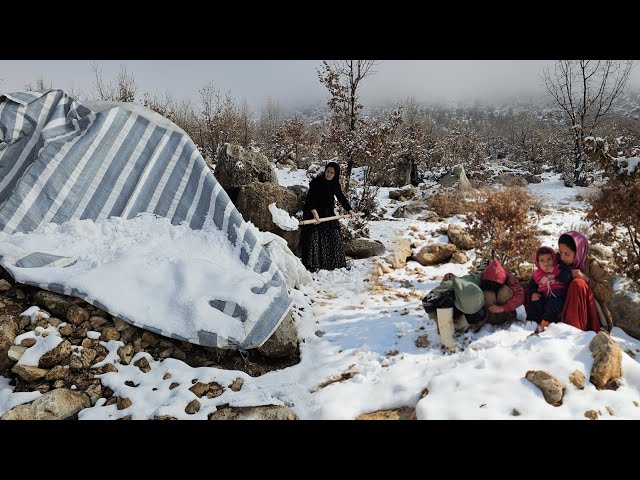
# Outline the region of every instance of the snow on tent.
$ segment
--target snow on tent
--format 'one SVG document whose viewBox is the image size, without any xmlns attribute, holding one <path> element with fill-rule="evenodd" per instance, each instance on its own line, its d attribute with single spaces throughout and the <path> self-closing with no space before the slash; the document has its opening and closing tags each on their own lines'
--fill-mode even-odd
<svg viewBox="0 0 640 480">
<path fill-rule="evenodd" d="M 60 90 L 41 92 L 22 92 L 0 95 L 0 264 L 19 282 L 79 298 L 136 326 L 167 336 L 206 346 L 247 349 L 261 346 L 275 331 L 292 306 L 282 274 L 256 238 L 259 233 L 243 219 L 200 155 L 196 146 L 184 131 L 157 113 L 135 104 L 87 102 L 83 105 Z"/>
</svg>

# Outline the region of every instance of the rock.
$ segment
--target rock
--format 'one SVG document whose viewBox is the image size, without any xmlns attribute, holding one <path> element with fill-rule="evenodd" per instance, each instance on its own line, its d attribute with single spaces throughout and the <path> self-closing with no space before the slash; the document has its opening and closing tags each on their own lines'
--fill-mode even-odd
<svg viewBox="0 0 640 480">
<path fill-rule="evenodd" d="M 437 222 L 439 221 L 439 217 L 437 213 L 432 211 L 428 211 L 427 213 L 422 216 L 418 218 L 418 220 L 426 222 Z"/>
<path fill-rule="evenodd" d="M 589 244 L 589 253 L 597 259 L 601 264 L 606 265 L 613 259 L 613 255 L 603 247 L 598 244 Z"/>
<path fill-rule="evenodd" d="M 8 354 L 9 351 L 14 344 L 15 339 L 19 332 L 19 328 L 17 322 L 9 315 L 0 315 L 0 373 L 10 366 L 13 362 L 9 359 Z"/>
<path fill-rule="evenodd" d="M 89 320 L 90 316 L 89 312 L 83 308 L 78 305 L 70 305 L 66 314 L 66 317 L 69 322 L 75 325 L 80 325 Z"/>
<path fill-rule="evenodd" d="M 298 207 L 298 200 L 295 193 L 289 189 L 273 183 L 256 183 L 242 186 L 239 190 L 237 200 L 235 204 L 245 220 L 251 222 L 262 231 L 267 231 L 275 234 L 286 240 L 288 246 L 293 252 L 297 251 L 301 232 L 299 228 L 292 231 L 283 230 L 274 223 L 268 207 L 272 203 L 276 203 L 277 207 L 285 211 L 290 215 L 295 215 Z"/>
<path fill-rule="evenodd" d="M 561 406 L 564 393 L 564 389 L 559 381 L 551 374 L 545 371 L 528 371 L 525 376 L 525 378 L 538 387 L 542 391 L 545 401 L 553 406 Z"/>
<path fill-rule="evenodd" d="M 4 293 L 8 292 L 12 289 L 12 285 L 8 281 L 4 279 L 0 279 L 0 292 Z"/>
<path fill-rule="evenodd" d="M 575 370 L 569 375 L 569 379 L 572 384 L 578 389 L 580 390 L 584 389 L 586 382 L 586 378 L 584 374 L 580 371 L 579 370 Z"/>
<path fill-rule="evenodd" d="M 101 316 L 91 316 L 89 319 L 92 329 L 96 330 L 102 327 L 109 322 L 107 319 Z"/>
<path fill-rule="evenodd" d="M 499 183 L 506 186 L 520 186 L 525 187 L 528 183 L 524 177 L 510 173 L 503 172 L 497 175 L 494 180 L 495 183 Z"/>
<path fill-rule="evenodd" d="M 415 409 L 407 406 L 398 409 L 388 410 L 383 410 L 362 414 L 355 418 L 357 420 L 416 420 Z"/>
<path fill-rule="evenodd" d="M 293 357 L 298 353 L 298 333 L 296 325 L 291 312 L 291 310 L 275 331 L 264 344 L 256 349 L 260 353 L 265 356 L 274 358 Z"/>
<path fill-rule="evenodd" d="M 461 251 L 457 250 L 453 252 L 453 253 L 450 260 L 450 263 L 457 264 L 463 264 L 467 262 L 468 260 L 466 254 Z"/>
<path fill-rule="evenodd" d="M 124 398 L 118 397 L 116 402 L 118 410 L 122 410 L 127 408 L 131 406 L 132 405 L 132 401 L 128 398 Z"/>
<path fill-rule="evenodd" d="M 345 244 L 345 254 L 350 257 L 356 259 L 368 258 L 374 256 L 381 255 L 384 253 L 385 249 L 384 245 L 378 240 L 373 241 L 368 239 L 358 238 Z"/>
<path fill-rule="evenodd" d="M 33 295 L 33 300 L 36 305 L 50 312 L 56 316 L 62 318 L 66 318 L 67 311 L 72 304 L 80 302 L 80 300 L 69 297 L 52 292 L 40 290 Z"/>
<path fill-rule="evenodd" d="M 198 398 L 201 398 L 209 389 L 209 385 L 201 382 L 198 382 L 188 389 L 195 394 Z"/>
<path fill-rule="evenodd" d="M 595 410 L 589 410 L 584 413 L 584 416 L 592 420 L 597 420 L 598 416 L 599 416 L 597 411 Z"/>
<path fill-rule="evenodd" d="M 425 334 L 418 337 L 415 341 L 415 345 L 419 348 L 425 348 L 429 346 L 430 342 L 428 338 L 428 335 Z"/>
<path fill-rule="evenodd" d="M 219 396 L 223 394 L 225 389 L 220 385 L 215 382 L 211 382 L 210 384 L 209 382 L 209 390 L 208 390 L 206 395 L 208 399 L 214 398 Z"/>
<path fill-rule="evenodd" d="M 637 339 L 640 339 L 640 308 L 638 308 L 638 304 L 631 299 L 625 292 L 618 292 L 613 295 L 609 305 L 609 307 L 614 319 L 614 325 L 622 329 L 629 335 Z"/>
<path fill-rule="evenodd" d="M 12 371 L 28 382 L 33 382 L 40 379 L 44 378 L 47 374 L 48 370 L 35 367 L 32 366 L 20 365 L 17 364 L 13 366 Z"/>
<path fill-rule="evenodd" d="M 121 336 L 120 332 L 114 327 L 105 327 L 102 331 L 100 337 L 102 341 L 116 340 L 120 340 Z"/>
<path fill-rule="evenodd" d="M 90 348 L 86 348 L 82 350 L 81 355 L 81 359 L 82 363 L 85 368 L 89 368 L 92 364 L 97 355 L 97 353 L 95 349 Z"/>
<path fill-rule="evenodd" d="M 530 184 L 532 183 L 537 184 L 542 182 L 541 178 L 539 175 L 535 175 L 527 173 L 521 176 Z"/>
<path fill-rule="evenodd" d="M 228 407 L 222 408 L 209 415 L 209 420 L 297 420 L 298 418 L 287 406 L 265 405 L 267 406 L 243 407 Z"/>
<path fill-rule="evenodd" d="M 16 292 L 16 299 L 20 300 L 24 300 L 26 297 L 24 293 L 21 289 L 17 289 Z"/>
<path fill-rule="evenodd" d="M 286 187 L 290 190 L 295 194 L 297 199 L 295 209 L 295 213 L 303 210 L 304 205 L 309 189 L 308 187 L 300 185 L 294 185 Z"/>
<path fill-rule="evenodd" d="M 35 345 L 36 341 L 36 339 L 34 338 L 25 338 L 20 342 L 20 346 L 27 348 L 31 347 L 31 346 Z"/>
<path fill-rule="evenodd" d="M 515 408 L 513 409 L 512 410 L 511 415 L 514 416 L 519 416 L 522 414 Z"/>
<path fill-rule="evenodd" d="M 244 383 L 244 379 L 237 377 L 229 387 L 232 391 L 236 392 L 240 391 Z"/>
<path fill-rule="evenodd" d="M 265 155 L 261 153 L 246 149 L 239 145 L 228 143 L 219 148 L 218 155 L 218 162 L 215 171 L 215 175 L 217 180 L 227 193 L 234 204 L 238 198 L 239 191 L 242 186 L 259 183 L 267 183 L 278 184 L 277 176 L 271 167 L 271 164 Z"/>
<path fill-rule="evenodd" d="M 74 391 L 66 389 L 56 389 L 46 393 L 31 403 L 17 406 L 10 410 L 0 417 L 1 420 L 61 420 L 74 417 L 82 409 L 90 407 L 91 403 L 88 395 L 83 392 Z"/>
<path fill-rule="evenodd" d="M 411 248 L 411 243 L 408 239 L 404 238 L 398 238 L 394 243 L 389 254 L 384 258 L 392 267 L 396 269 L 403 268 L 406 264 L 408 258 L 410 258 L 412 253 Z"/>
<path fill-rule="evenodd" d="M 71 347 L 71 343 L 65 339 L 54 348 L 40 357 L 38 365 L 39 368 L 50 368 L 59 363 L 71 354 L 72 350 Z"/>
<path fill-rule="evenodd" d="M 68 323 L 59 328 L 59 331 L 62 337 L 67 337 L 71 336 L 74 332 L 76 327 L 72 324 Z"/>
<path fill-rule="evenodd" d="M 107 373 L 116 372 L 118 371 L 116 366 L 114 364 L 110 363 L 105 363 L 101 368 L 101 372 L 102 374 Z"/>
<path fill-rule="evenodd" d="M 7 354 L 9 359 L 10 359 L 15 362 L 19 361 L 19 360 L 27 349 L 27 348 L 21 346 L 13 345 L 9 348 L 9 350 Z"/>
<path fill-rule="evenodd" d="M 60 365 L 56 365 L 45 375 L 45 380 L 50 381 L 64 380 L 67 376 L 69 371 L 68 369 Z"/>
<path fill-rule="evenodd" d="M 91 405 L 95 405 L 96 401 L 102 398 L 102 388 L 99 382 L 89 386 L 85 391 L 85 392 L 89 397 Z"/>
<path fill-rule="evenodd" d="M 133 364 L 138 367 L 143 373 L 148 373 L 151 369 L 148 359 L 146 357 L 142 357 Z"/>
<path fill-rule="evenodd" d="M 124 330 L 129 327 L 129 324 L 119 318 L 115 317 L 113 319 L 114 325 L 116 329 L 118 332 L 122 332 Z"/>
<path fill-rule="evenodd" d="M 158 335 L 148 331 L 144 331 L 141 337 L 141 341 L 149 346 L 154 347 L 159 344 L 159 339 Z"/>
<path fill-rule="evenodd" d="M 86 368 L 82 361 L 81 357 L 80 357 L 76 355 L 72 355 L 69 364 L 69 368 L 73 371 L 78 371 L 82 370 Z"/>
<path fill-rule="evenodd" d="M 590 375 L 590 382 L 595 385 L 597 389 L 607 389 L 616 390 L 619 385 L 621 374 L 621 366 L 622 352 L 618 344 L 605 331 L 600 331 L 591 341 L 589 347 L 592 353 L 594 359 Z"/>
<path fill-rule="evenodd" d="M 200 410 L 200 402 L 197 400 L 191 400 L 184 410 L 186 414 L 192 415 L 199 412 Z"/>
<path fill-rule="evenodd" d="M 410 199 L 414 197 L 417 191 L 414 187 L 407 187 L 402 189 L 396 190 L 389 190 L 389 198 L 392 199 L 399 200 L 401 196 L 406 199 Z"/>
<path fill-rule="evenodd" d="M 449 261 L 456 250 L 456 246 L 452 244 L 445 244 L 433 243 L 421 248 L 418 252 L 413 255 L 413 259 L 414 259 L 424 266 L 441 264 Z"/>
<path fill-rule="evenodd" d="M 455 224 L 449 224 L 447 231 L 447 235 L 450 243 L 454 244 L 457 248 L 457 249 L 466 251 L 471 249 L 475 247 L 475 242 L 471 236 L 466 232 L 464 228 L 459 225 Z"/>
</svg>

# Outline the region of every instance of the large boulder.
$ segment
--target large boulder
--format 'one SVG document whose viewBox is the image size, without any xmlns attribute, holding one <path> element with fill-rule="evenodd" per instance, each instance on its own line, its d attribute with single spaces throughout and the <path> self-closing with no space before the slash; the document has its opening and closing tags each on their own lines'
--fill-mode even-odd
<svg viewBox="0 0 640 480">
<path fill-rule="evenodd" d="M 387 255 L 386 260 L 396 269 L 403 268 L 406 264 L 408 258 L 411 257 L 411 243 L 408 239 L 400 237 L 396 239 L 396 240 L 391 248 L 391 251 L 389 255 Z"/>
<path fill-rule="evenodd" d="M 514 187 L 516 186 L 520 186 L 524 187 L 528 185 L 527 181 L 524 177 L 511 173 L 503 172 L 498 174 L 495 179 L 495 183 L 499 183 L 508 187 L 510 186 Z"/>
<path fill-rule="evenodd" d="M 301 185 L 293 185 L 291 186 L 285 187 L 295 193 L 297 199 L 297 203 L 295 209 L 295 213 L 303 210 L 304 205 L 309 189 L 308 187 Z"/>
<path fill-rule="evenodd" d="M 449 224 L 448 226 L 447 235 L 450 243 L 454 244 L 459 250 L 467 251 L 475 247 L 475 242 L 471 236 L 466 232 L 464 228 L 457 224 Z"/>
<path fill-rule="evenodd" d="M 590 374 L 590 382 L 595 385 L 597 389 L 607 389 L 616 390 L 620 383 L 621 373 L 621 369 L 622 351 L 616 341 L 612 339 L 608 333 L 601 331 L 591 341 L 589 347 L 593 356 L 593 363 Z"/>
<path fill-rule="evenodd" d="M 298 333 L 296 325 L 291 312 L 290 311 L 276 330 L 266 342 L 262 346 L 257 348 L 258 352 L 266 356 L 274 358 L 282 358 L 294 356 L 297 352 L 298 348 Z"/>
<path fill-rule="evenodd" d="M 251 221 L 258 229 L 276 234 L 286 240 L 289 248 L 295 252 L 297 251 L 300 237 L 300 229 L 292 231 L 287 231 L 282 229 L 275 224 L 272 219 L 272 215 L 268 207 L 271 203 L 275 203 L 277 207 L 285 211 L 291 215 L 295 215 L 297 211 L 298 200 L 295 193 L 289 189 L 273 183 L 256 183 L 240 187 L 236 202 L 236 207 L 242 215 L 245 221 Z"/>
<path fill-rule="evenodd" d="M 412 167 L 411 160 L 405 157 L 401 157 L 398 161 L 392 175 L 388 177 L 385 176 L 385 178 L 389 178 L 390 181 L 388 186 L 402 186 L 407 185 L 411 183 L 411 175 Z"/>
<path fill-rule="evenodd" d="M 51 313 L 58 318 L 67 318 L 67 313 L 70 307 L 75 304 L 84 303 L 81 299 L 71 297 L 43 290 L 38 290 L 33 297 L 33 302 L 41 308 Z"/>
<path fill-rule="evenodd" d="M 613 295 L 609 305 L 610 310 L 614 319 L 614 326 L 621 328 L 623 330 L 629 335 L 637 339 L 640 339 L 640 308 L 638 308 L 638 304 L 631 299 L 625 292 L 618 292 Z"/>
<path fill-rule="evenodd" d="M 361 259 L 384 254 L 385 248 L 381 241 L 358 238 L 346 243 L 345 248 L 345 254 L 350 257 L 356 259 Z"/>
<path fill-rule="evenodd" d="M 413 255 L 413 259 L 415 260 L 424 266 L 446 263 L 450 260 L 453 254 L 457 249 L 455 245 L 451 244 L 444 244 L 434 243 L 423 247 L 418 252 Z"/>
<path fill-rule="evenodd" d="M 64 389 L 56 389 L 46 393 L 31 403 L 16 406 L 3 414 L 0 420 L 61 420 L 74 417 L 82 409 L 90 407 L 91 403 L 89 397 L 86 393 Z"/>
<path fill-rule="evenodd" d="M 277 185 L 277 177 L 271 166 L 271 164 L 265 155 L 259 152 L 246 149 L 241 146 L 233 144 L 225 144 L 219 149 L 218 156 L 218 162 L 215 171 L 215 177 L 235 204 L 241 186 L 257 183 L 272 183 Z"/>
</svg>

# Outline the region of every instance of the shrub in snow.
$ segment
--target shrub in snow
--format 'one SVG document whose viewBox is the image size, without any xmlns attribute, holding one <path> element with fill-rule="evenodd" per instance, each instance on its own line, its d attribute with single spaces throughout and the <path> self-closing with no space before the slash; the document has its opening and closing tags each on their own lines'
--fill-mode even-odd
<svg viewBox="0 0 640 480">
<path fill-rule="evenodd" d="M 537 233 L 537 216 L 530 210 L 535 201 L 526 189 L 517 187 L 497 191 L 490 188 L 484 189 L 475 194 L 472 204 L 473 213 L 469 217 L 469 234 L 482 246 L 479 250 L 478 258 L 490 258 L 500 260 L 503 266 L 512 270 L 517 270 L 519 265 L 530 261 L 532 256 L 539 244 Z"/>
<path fill-rule="evenodd" d="M 640 284 L 640 211 L 637 207 L 640 203 L 640 175 L 638 171 L 638 147 L 626 147 L 624 136 L 614 140 L 598 139 L 586 143 L 590 146 L 588 152 L 604 169 L 606 182 L 598 192 L 589 199 L 591 207 L 586 219 L 592 222 L 595 231 L 601 233 L 591 238 L 591 240 L 613 245 L 613 262 L 615 271 L 630 278 Z M 620 153 L 623 156 L 614 156 L 608 152 Z"/>
</svg>

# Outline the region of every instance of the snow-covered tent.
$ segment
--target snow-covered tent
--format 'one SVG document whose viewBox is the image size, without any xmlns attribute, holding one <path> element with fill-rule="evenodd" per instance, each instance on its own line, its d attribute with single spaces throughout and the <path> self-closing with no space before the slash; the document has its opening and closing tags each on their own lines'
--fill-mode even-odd
<svg viewBox="0 0 640 480">
<path fill-rule="evenodd" d="M 292 305 L 281 272 L 257 240 L 253 225 L 247 224 L 210 171 L 189 136 L 172 122 L 144 107 L 131 103 L 79 102 L 58 89 L 39 92 L 20 92 L 0 95 L 0 264 L 19 282 L 80 298 L 130 323 L 166 336 L 208 346 L 249 349 L 259 347 L 271 336 Z M 71 249 L 75 237 L 53 244 L 44 240 L 64 233 L 64 227 L 82 237 L 82 229 L 110 228 L 114 239 L 120 238 L 114 233 L 134 221 L 137 229 L 152 221 L 165 223 L 155 231 L 167 232 L 167 245 L 186 231 L 199 233 L 200 245 L 219 250 L 202 259 L 198 251 L 172 252 L 169 248 L 158 251 L 135 267 L 150 272 L 137 279 L 124 278 L 103 286 L 95 279 L 97 273 L 107 277 L 111 250 L 119 250 L 121 260 L 128 251 L 132 262 L 149 253 L 144 241 L 104 247 L 102 257 L 86 249 Z M 138 296 L 128 301 L 122 298 L 132 289 L 141 289 Z M 222 237 L 226 246 L 207 240 L 215 233 Z M 236 267 L 229 267 L 228 256 L 233 257 Z"/>
</svg>

